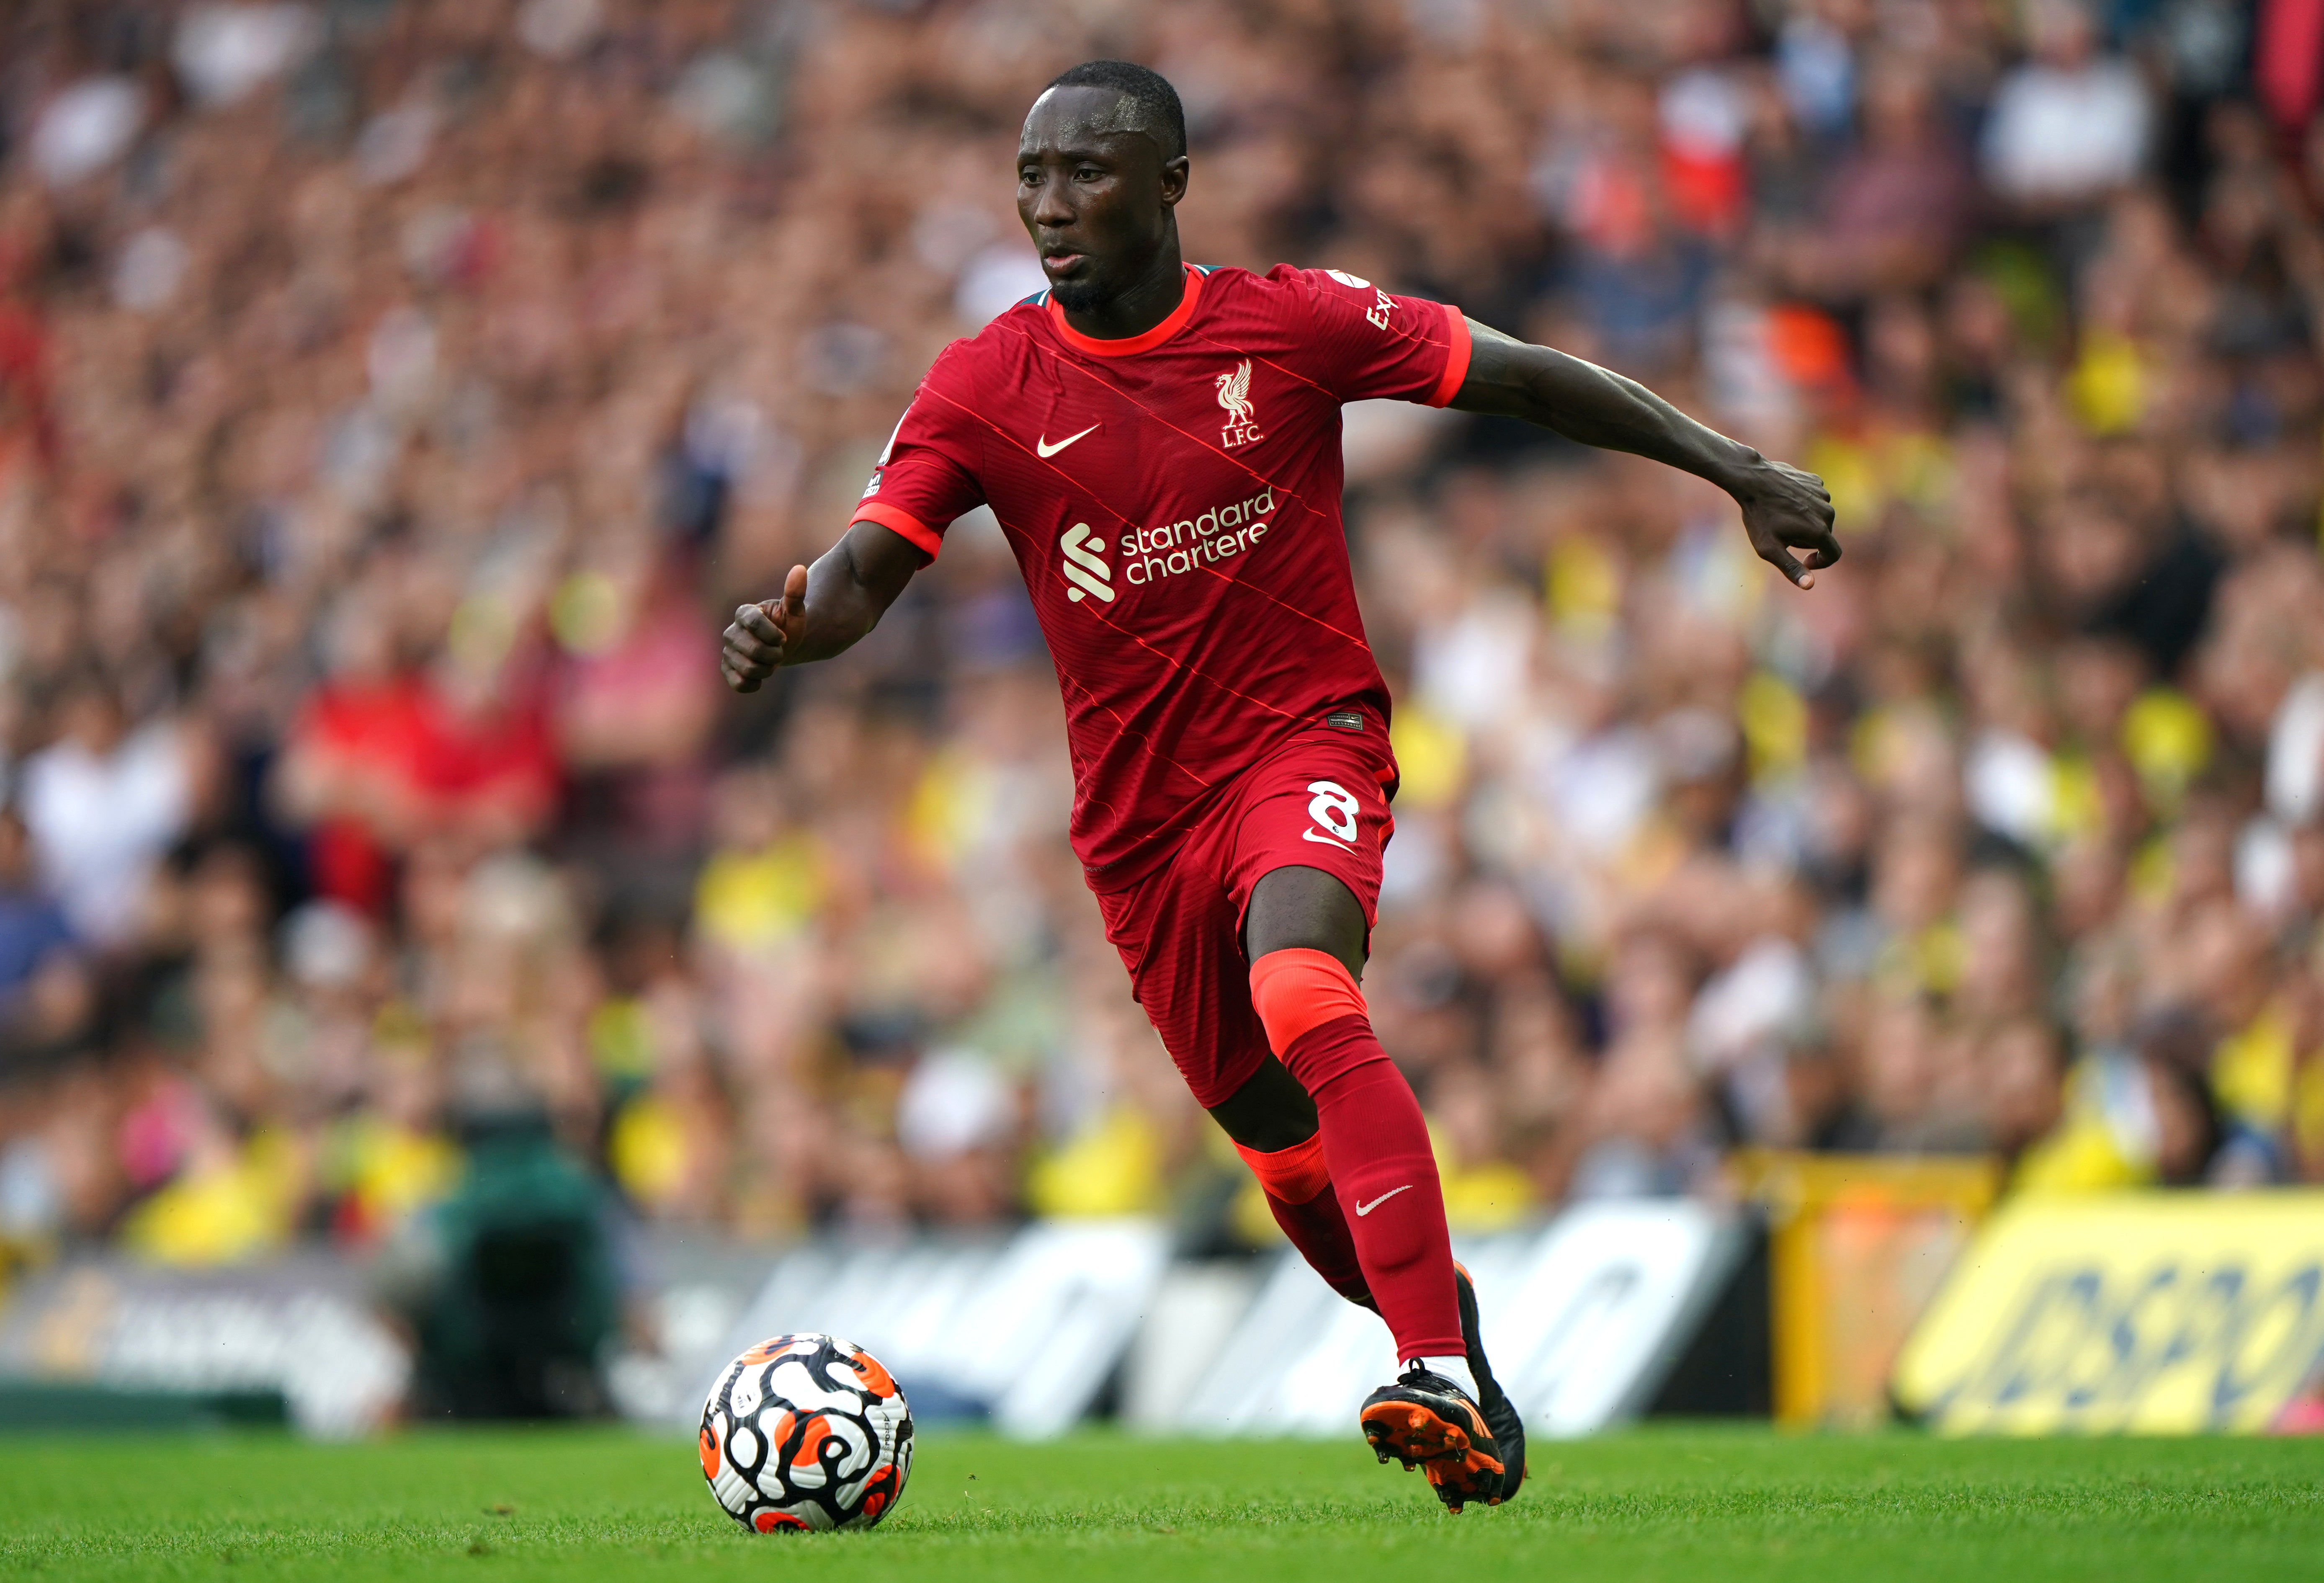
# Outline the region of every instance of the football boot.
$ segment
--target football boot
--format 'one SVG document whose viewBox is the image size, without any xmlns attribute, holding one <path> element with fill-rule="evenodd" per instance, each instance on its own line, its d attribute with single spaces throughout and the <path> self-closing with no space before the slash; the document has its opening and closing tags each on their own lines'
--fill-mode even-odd
<svg viewBox="0 0 2324 1583">
<path fill-rule="evenodd" d="M 1457 1385 L 1416 1363 L 1392 1384 L 1373 1391 L 1360 1409 L 1360 1424 L 1379 1461 L 1400 1460 L 1407 1470 L 1420 1467 L 1441 1501 L 1455 1515 L 1471 1501 L 1499 1504 L 1505 1475 L 1497 1442 L 1479 1406 Z"/>
<path fill-rule="evenodd" d="M 1526 1439 L 1521 1415 L 1498 1384 L 1492 1373 L 1482 1345 L 1479 1308 L 1470 1272 L 1455 1262 L 1456 1285 L 1466 1360 L 1478 1388 L 1477 1404 L 1495 1440 L 1504 1469 L 1502 1486 L 1492 1504 L 1516 1496 L 1526 1475 Z"/>
</svg>

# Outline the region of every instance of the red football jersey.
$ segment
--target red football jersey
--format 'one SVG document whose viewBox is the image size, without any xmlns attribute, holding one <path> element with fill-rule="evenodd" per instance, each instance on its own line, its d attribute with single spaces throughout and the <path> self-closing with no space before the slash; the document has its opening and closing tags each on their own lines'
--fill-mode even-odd
<svg viewBox="0 0 2324 1583">
<path fill-rule="evenodd" d="M 977 338 L 951 344 L 925 375 L 853 516 L 893 529 L 933 558 L 952 520 L 986 503 L 1008 533 L 1047 638 L 1064 697 L 1076 788 L 1071 839 L 1094 879 L 1129 879 L 1161 857 L 1239 772 L 1286 736 L 1345 706 L 1386 722 L 1389 699 L 1360 623 L 1342 519 L 1341 404 L 1381 396 L 1444 405 L 1459 390 L 1470 360 L 1467 324 L 1457 308 L 1388 293 L 1351 274 L 1279 266 L 1262 278 L 1241 269 L 1189 269 L 1182 304 L 1138 338 L 1101 341 L 1074 332 L 1046 292 L 1000 315 Z"/>
</svg>

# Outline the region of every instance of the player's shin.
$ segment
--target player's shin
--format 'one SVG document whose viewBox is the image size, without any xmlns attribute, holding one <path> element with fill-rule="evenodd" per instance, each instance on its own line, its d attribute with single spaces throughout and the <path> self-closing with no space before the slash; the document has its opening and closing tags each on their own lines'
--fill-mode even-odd
<svg viewBox="0 0 2324 1583">
<path fill-rule="evenodd" d="M 1332 1188 L 1320 1134 L 1283 1151 L 1261 1152 L 1238 1143 L 1237 1150 L 1258 1179 L 1277 1224 L 1313 1269 L 1338 1293 L 1360 1306 L 1376 1307 L 1365 1280 L 1345 1210 Z"/>
<path fill-rule="evenodd" d="M 1400 1358 L 1460 1355 L 1462 1347 L 1452 1257 L 1436 1167 L 1417 1100 L 1373 1034 L 1359 989 L 1342 965 L 1322 951 L 1293 949 L 1268 953 L 1252 966 L 1253 1002 L 1278 1055 L 1315 1101 L 1323 1162 L 1345 1218 L 1367 1288 L 1394 1336 Z"/>
</svg>

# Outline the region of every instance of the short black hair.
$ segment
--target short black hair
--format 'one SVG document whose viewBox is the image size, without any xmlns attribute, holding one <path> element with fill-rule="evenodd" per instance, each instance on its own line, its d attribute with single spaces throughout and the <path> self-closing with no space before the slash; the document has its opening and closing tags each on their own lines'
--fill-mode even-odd
<svg viewBox="0 0 2324 1583">
<path fill-rule="evenodd" d="M 1152 69 L 1123 60 L 1096 60 L 1077 65 L 1054 78 L 1044 91 L 1062 88 L 1092 87 L 1115 90 L 1134 106 L 1136 129 L 1148 132 L 1159 147 L 1165 162 L 1185 155 L 1187 147 L 1185 119 L 1180 98 L 1169 82 Z"/>
</svg>

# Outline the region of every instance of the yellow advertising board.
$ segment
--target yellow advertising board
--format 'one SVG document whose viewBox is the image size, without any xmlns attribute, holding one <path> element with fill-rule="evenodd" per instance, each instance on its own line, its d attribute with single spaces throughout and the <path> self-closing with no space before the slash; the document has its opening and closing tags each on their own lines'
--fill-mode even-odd
<svg viewBox="0 0 2324 1583">
<path fill-rule="evenodd" d="M 2324 1346 L 2324 1191 L 2290 1190 L 2229 1194 L 2150 1192 L 2010 1202 L 1992 1217 L 1960 1262 L 1902 1351 L 1892 1383 L 1898 1404 L 1947 1433 L 2252 1432 L 2275 1427 L 2314 1379 Z"/>
</svg>

